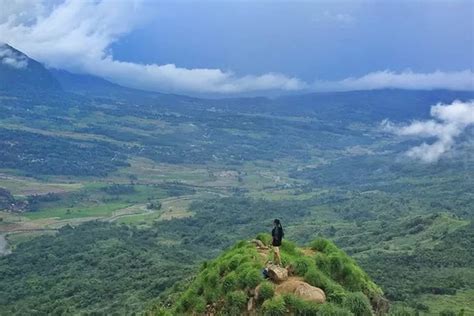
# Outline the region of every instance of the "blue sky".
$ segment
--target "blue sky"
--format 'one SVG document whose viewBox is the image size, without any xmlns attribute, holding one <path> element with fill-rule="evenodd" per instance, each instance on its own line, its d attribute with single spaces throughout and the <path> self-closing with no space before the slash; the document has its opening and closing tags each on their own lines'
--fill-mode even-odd
<svg viewBox="0 0 474 316">
<path fill-rule="evenodd" d="M 369 72 L 388 69 L 399 72 L 408 69 L 419 72 L 431 72 L 436 70 L 451 71 L 473 68 L 474 44 L 474 12 L 473 1 L 460 2 L 450 1 L 385 1 L 271 2 L 185 2 L 180 1 L 173 3 L 168 2 L 148 4 L 157 13 L 148 23 L 129 34 L 112 46 L 115 58 L 128 61 L 165 64 L 172 63 L 188 68 L 217 68 L 234 71 L 240 75 L 279 72 L 309 81 L 320 79 L 334 80 L 354 76 L 361 76 Z"/>
<path fill-rule="evenodd" d="M 324 91 L 389 88 L 427 89 L 440 88 L 474 90 L 474 1 L 226 1 L 167 1 L 139 0 L 55 1 L 0 0 L 0 40 L 8 43 L 49 66 L 80 73 L 94 74 L 126 86 L 150 90 L 191 94 L 216 94 L 220 95 L 250 93 Z"/>
</svg>

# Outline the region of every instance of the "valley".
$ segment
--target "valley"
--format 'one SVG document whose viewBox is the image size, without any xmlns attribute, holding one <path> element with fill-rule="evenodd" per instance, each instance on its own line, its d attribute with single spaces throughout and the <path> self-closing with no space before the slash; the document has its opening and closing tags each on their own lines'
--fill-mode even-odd
<svg viewBox="0 0 474 316">
<path fill-rule="evenodd" d="M 407 158 L 405 152 L 422 141 L 390 134 L 380 126 L 384 118 L 403 123 L 429 118 L 430 107 L 439 102 L 467 101 L 474 98 L 473 92 L 439 90 L 425 91 L 383 90 L 312 94 L 274 98 L 204 99 L 139 91 L 108 83 L 106 88 L 97 83 L 85 93 L 74 85 L 74 75 L 69 76 L 67 82 L 56 73 L 56 81 L 67 88 L 41 91 L 3 89 L 0 93 L 0 189 L 0 253 L 0 314 L 24 314 L 34 309 L 40 314 L 83 313 L 128 314 L 159 306 L 173 299 L 174 291 L 198 271 L 200 264 L 214 258 L 237 242 L 270 230 L 273 218 L 281 218 L 288 238 L 303 246 L 322 235 L 353 257 L 383 291 L 394 307 L 414 315 L 434 315 L 444 310 L 474 314 L 470 295 L 474 289 L 473 248 L 474 162 L 472 142 L 462 142 L 453 155 L 430 165 Z"/>
</svg>

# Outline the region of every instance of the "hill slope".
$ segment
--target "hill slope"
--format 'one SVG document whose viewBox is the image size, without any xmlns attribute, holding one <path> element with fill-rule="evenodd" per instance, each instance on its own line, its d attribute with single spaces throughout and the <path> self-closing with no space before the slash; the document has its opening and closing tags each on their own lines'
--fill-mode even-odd
<svg viewBox="0 0 474 316">
<path fill-rule="evenodd" d="M 52 75 L 42 64 L 31 58 L 7 44 L 0 42 L 0 91 L 8 91 L 12 92 L 27 91 L 43 92 L 60 91 L 61 87 L 57 80 Z"/>
<path fill-rule="evenodd" d="M 267 246 L 270 240 L 270 235 L 260 234 L 257 239 L 250 242 L 244 241 L 238 243 L 214 260 L 203 264 L 201 270 L 191 283 L 183 284 L 186 290 L 170 294 L 163 305 L 172 305 L 172 308 L 156 307 L 151 310 L 152 314 L 165 315 L 178 315 L 183 314 L 206 315 L 349 315 L 365 316 L 374 314 L 383 315 L 388 311 L 388 302 L 383 296 L 383 292 L 352 259 L 330 241 L 320 238 L 315 240 L 306 248 L 300 248 L 288 241 L 284 241 L 281 249 L 283 269 L 270 263 L 273 256 L 271 248 Z M 267 279 L 262 272 L 265 267 L 268 274 Z"/>
</svg>

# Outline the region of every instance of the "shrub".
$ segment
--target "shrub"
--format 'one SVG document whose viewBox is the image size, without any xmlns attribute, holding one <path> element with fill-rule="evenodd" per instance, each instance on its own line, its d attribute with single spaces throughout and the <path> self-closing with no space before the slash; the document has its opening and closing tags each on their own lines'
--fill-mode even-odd
<svg viewBox="0 0 474 316">
<path fill-rule="evenodd" d="M 273 298 L 265 301 L 263 305 L 262 306 L 263 314 L 266 316 L 282 316 L 286 314 L 286 308 L 284 299 L 281 297 L 275 297 Z"/>
<path fill-rule="evenodd" d="M 200 314 L 204 313 L 206 309 L 206 301 L 201 297 L 196 297 L 194 303 L 194 311 Z"/>
<path fill-rule="evenodd" d="M 210 269 L 203 279 L 206 284 L 212 287 L 214 287 L 218 285 L 219 277 L 219 275 L 217 271 L 213 269 Z"/>
<path fill-rule="evenodd" d="M 286 308 L 289 309 L 291 314 L 294 315 L 316 315 L 318 309 L 320 305 L 316 303 L 307 301 L 305 301 L 292 294 L 287 294 L 283 296 L 285 303 Z"/>
<path fill-rule="evenodd" d="M 324 254 L 319 252 L 317 252 L 314 258 L 315 262 L 317 268 L 324 272 L 328 274 L 330 273 L 330 263 L 328 257 Z"/>
<path fill-rule="evenodd" d="M 193 309 L 197 302 L 196 297 L 197 299 L 197 295 L 193 292 L 188 290 L 180 299 L 177 304 L 177 309 L 178 311 L 183 313 Z"/>
<path fill-rule="evenodd" d="M 338 304 L 342 304 L 347 294 L 343 287 L 336 283 L 331 283 L 329 286 L 324 289 L 328 301 Z"/>
<path fill-rule="evenodd" d="M 293 256 L 298 254 L 298 252 L 296 246 L 293 242 L 285 240 L 283 240 L 282 243 L 281 247 L 281 251 Z"/>
<path fill-rule="evenodd" d="M 248 244 L 248 242 L 244 240 L 242 240 L 238 242 L 234 247 L 235 249 L 242 248 L 246 247 Z"/>
<path fill-rule="evenodd" d="M 207 303 L 211 303 L 216 302 L 219 298 L 220 294 L 219 290 L 215 287 L 214 288 L 208 289 L 205 291 L 204 295 L 204 299 L 205 299 Z"/>
<path fill-rule="evenodd" d="M 248 269 L 242 279 L 242 284 L 243 282 L 244 287 L 251 288 L 255 288 L 261 281 L 262 283 L 263 277 L 261 271 L 251 268 L 252 269 Z"/>
<path fill-rule="evenodd" d="M 332 281 L 322 272 L 316 269 L 309 269 L 305 275 L 304 276 L 304 280 L 308 283 L 312 285 L 323 289 L 324 290 L 327 288 Z"/>
<path fill-rule="evenodd" d="M 322 238 L 318 238 L 316 239 L 310 243 L 310 246 L 313 250 L 322 252 L 328 254 L 330 253 L 339 251 L 337 247 L 330 241 L 326 239 Z"/>
<path fill-rule="evenodd" d="M 272 236 L 270 234 L 264 233 L 259 233 L 256 237 L 256 239 L 262 241 L 265 245 L 269 246 L 270 245 L 272 240 Z"/>
<path fill-rule="evenodd" d="M 343 302 L 343 306 L 349 310 L 356 316 L 363 316 L 372 315 L 372 310 L 371 305 L 368 298 L 361 292 L 356 292 L 354 293 L 348 293 L 345 298 Z"/>
<path fill-rule="evenodd" d="M 300 276 L 304 276 L 312 265 L 312 260 L 309 258 L 305 257 L 301 257 L 301 258 L 296 259 L 293 264 L 295 274 Z"/>
<path fill-rule="evenodd" d="M 217 267 L 219 275 L 222 276 L 228 271 L 228 260 L 220 260 Z"/>
<path fill-rule="evenodd" d="M 317 316 L 353 316 L 353 313 L 352 313 L 348 310 L 337 306 L 331 303 L 324 303 L 326 304 L 322 304 L 318 310 Z"/>
<path fill-rule="evenodd" d="M 226 299 L 226 314 L 229 315 L 241 315 L 241 313 L 242 309 L 246 306 L 247 300 L 247 295 L 242 291 L 234 291 L 227 294 Z"/>
<path fill-rule="evenodd" d="M 267 281 L 263 281 L 260 285 L 259 290 L 259 294 L 258 296 L 260 301 L 264 301 L 269 299 L 273 297 L 274 295 L 274 288 L 273 284 Z"/>
<path fill-rule="evenodd" d="M 353 291 L 361 291 L 370 288 L 368 282 L 369 282 L 361 269 L 354 264 L 350 263 L 344 267 L 343 272 L 343 282 L 348 290 Z"/>
<path fill-rule="evenodd" d="M 332 254 L 328 256 L 330 271 L 332 276 L 338 280 L 340 280 L 343 278 L 345 265 L 344 266 L 343 258 L 338 254 Z"/>
<path fill-rule="evenodd" d="M 222 286 L 224 292 L 227 293 L 235 289 L 238 281 L 236 273 L 232 271 L 224 277 L 223 281 Z"/>
<path fill-rule="evenodd" d="M 228 263 L 228 270 L 231 271 L 232 271 L 238 268 L 241 262 L 243 261 L 244 257 L 244 256 L 240 254 L 235 254 L 237 255 L 232 256 Z"/>
</svg>

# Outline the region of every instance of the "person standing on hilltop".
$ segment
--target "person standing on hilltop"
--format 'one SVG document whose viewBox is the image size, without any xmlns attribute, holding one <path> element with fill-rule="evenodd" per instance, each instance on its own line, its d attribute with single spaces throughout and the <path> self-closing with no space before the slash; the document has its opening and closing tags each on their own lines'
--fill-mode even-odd
<svg viewBox="0 0 474 316">
<path fill-rule="evenodd" d="M 284 236 L 284 232 L 281 223 L 279 219 L 276 219 L 273 221 L 274 227 L 272 230 L 272 243 L 274 254 L 274 260 L 275 264 L 280 265 L 281 265 L 281 260 L 280 251 L 279 247 L 281 246 L 282 240 Z"/>
</svg>

